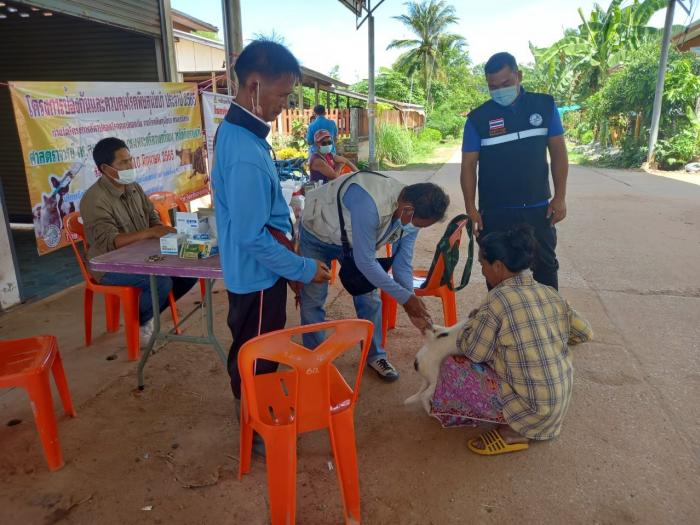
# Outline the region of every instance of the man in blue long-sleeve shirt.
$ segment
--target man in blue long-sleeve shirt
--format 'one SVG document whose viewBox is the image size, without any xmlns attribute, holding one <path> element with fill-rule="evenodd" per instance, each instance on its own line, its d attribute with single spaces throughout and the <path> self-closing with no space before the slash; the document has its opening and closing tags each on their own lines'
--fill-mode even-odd
<svg viewBox="0 0 700 525">
<path fill-rule="evenodd" d="M 233 339 L 228 358 L 228 368 L 234 397 L 240 400 L 241 382 L 237 361 L 238 353 L 243 344 L 259 334 L 284 328 L 286 321 L 287 281 L 313 282 L 327 282 L 331 276 L 325 263 L 297 255 L 278 242 L 271 232 L 288 236 L 291 231 L 289 208 L 283 196 L 278 176 L 271 158 L 270 147 L 265 139 L 270 130 L 269 122 L 274 120 L 286 106 L 288 97 L 301 74 L 296 58 L 283 46 L 269 41 L 254 41 L 245 48 L 236 62 L 235 70 L 239 83 L 238 93 L 217 133 L 212 177 L 220 252 L 229 305 L 228 322 Z M 259 359 L 256 373 L 268 373 L 276 370 L 277 364 Z"/>
<path fill-rule="evenodd" d="M 353 260 L 359 272 L 374 286 L 388 293 L 403 306 L 414 325 L 423 331 L 432 323 L 421 300 L 414 294 L 412 261 L 414 248 L 419 228 L 429 227 L 444 217 L 450 199 L 441 188 L 429 182 L 407 186 L 391 178 L 370 172 L 358 172 L 333 180 L 308 194 L 302 219 L 301 254 L 329 263 L 333 259 L 342 259 L 343 253 L 338 206 L 340 202 Z M 377 289 L 353 298 L 358 317 L 372 321 L 376 327 L 367 360 L 368 364 L 384 381 L 398 380 L 399 374 L 387 359 L 386 351 L 381 347 L 381 301 Z M 307 284 L 302 291 L 301 317 L 303 325 L 325 321 L 324 305 L 327 295 L 327 284 Z M 376 250 L 388 243 L 392 243 L 394 256 L 391 278 L 376 260 Z M 315 347 L 323 340 L 323 334 L 311 333 L 304 336 L 304 346 Z"/>
</svg>

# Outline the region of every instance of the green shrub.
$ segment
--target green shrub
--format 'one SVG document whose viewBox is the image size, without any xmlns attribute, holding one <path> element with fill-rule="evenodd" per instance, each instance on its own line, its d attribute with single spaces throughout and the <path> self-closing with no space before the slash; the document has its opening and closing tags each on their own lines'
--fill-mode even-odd
<svg viewBox="0 0 700 525">
<path fill-rule="evenodd" d="M 655 157 L 660 168 L 673 170 L 681 167 L 687 163 L 693 160 L 695 155 L 700 152 L 699 141 L 700 136 L 697 126 L 690 126 L 667 140 L 659 140 L 655 149 Z"/>
<path fill-rule="evenodd" d="M 413 151 L 412 133 L 398 126 L 383 123 L 378 127 L 376 141 L 376 154 L 378 162 L 388 161 L 394 164 L 405 164 L 409 161 Z"/>
<path fill-rule="evenodd" d="M 291 147 L 285 147 L 275 151 L 275 155 L 278 160 L 283 160 L 302 157 L 306 157 L 306 153 Z"/>
<path fill-rule="evenodd" d="M 461 116 L 458 111 L 446 104 L 433 110 L 427 119 L 426 126 L 438 130 L 444 136 L 448 135 L 461 136 L 465 122 L 465 118 Z"/>
<path fill-rule="evenodd" d="M 301 151 L 305 151 L 308 149 L 308 145 L 306 141 L 307 130 L 308 126 L 300 119 L 296 119 L 292 121 L 291 138 L 289 141 L 288 146 Z"/>
<path fill-rule="evenodd" d="M 620 151 L 612 155 L 608 154 L 602 155 L 599 160 L 594 163 L 603 167 L 616 168 L 639 168 L 646 160 L 648 150 L 648 146 L 644 140 L 635 140 L 632 136 L 627 136 L 622 140 Z"/>
<path fill-rule="evenodd" d="M 417 134 L 417 138 L 422 141 L 431 142 L 439 142 L 443 139 L 442 134 L 439 130 L 427 127 L 425 127 Z"/>
<path fill-rule="evenodd" d="M 583 144 L 590 144 L 594 139 L 595 138 L 594 133 L 591 129 L 586 131 L 582 132 L 578 137 L 579 142 Z"/>
</svg>

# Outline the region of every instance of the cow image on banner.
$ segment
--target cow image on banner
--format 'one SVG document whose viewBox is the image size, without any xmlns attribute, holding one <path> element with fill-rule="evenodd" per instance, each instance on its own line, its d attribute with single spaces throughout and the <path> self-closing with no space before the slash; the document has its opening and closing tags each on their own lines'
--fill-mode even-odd
<svg viewBox="0 0 700 525">
<path fill-rule="evenodd" d="M 10 90 L 22 151 L 28 185 L 38 252 L 42 255 L 66 245 L 68 240 L 62 226 L 64 215 L 78 210 L 81 196 L 100 176 L 92 158 L 92 147 L 103 138 L 113 136 L 124 140 L 129 147 L 138 176 L 137 181 L 147 194 L 157 191 L 172 191 L 187 202 L 209 193 L 205 146 L 203 142 L 200 111 L 196 84 L 180 83 L 36 82 L 10 82 Z"/>
</svg>

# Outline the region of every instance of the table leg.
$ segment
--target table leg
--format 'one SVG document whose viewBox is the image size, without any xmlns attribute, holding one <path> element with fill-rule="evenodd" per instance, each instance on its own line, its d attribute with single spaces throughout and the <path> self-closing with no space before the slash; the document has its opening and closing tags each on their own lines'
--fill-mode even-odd
<svg viewBox="0 0 700 525">
<path fill-rule="evenodd" d="M 144 390 L 144 368 L 155 345 L 156 341 L 160 335 L 161 328 L 160 315 L 160 304 L 158 295 L 157 280 L 156 275 L 149 275 L 150 284 L 150 288 L 153 312 L 154 329 L 146 348 L 142 354 L 141 358 L 138 365 L 138 386 L 139 390 Z"/>
<path fill-rule="evenodd" d="M 210 342 L 218 354 L 225 367 L 227 363 L 227 357 L 219 343 L 214 333 L 213 320 L 213 304 L 212 297 L 213 279 L 206 279 L 205 284 L 205 299 L 207 331 L 207 335 Z"/>
</svg>

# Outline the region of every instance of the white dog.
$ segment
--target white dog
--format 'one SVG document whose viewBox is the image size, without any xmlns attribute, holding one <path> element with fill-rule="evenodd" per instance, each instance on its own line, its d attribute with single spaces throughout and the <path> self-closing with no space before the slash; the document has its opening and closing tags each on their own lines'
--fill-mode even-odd
<svg viewBox="0 0 700 525">
<path fill-rule="evenodd" d="M 430 414 L 432 398 L 434 394 L 442 363 L 446 357 L 461 353 L 457 346 L 457 340 L 470 318 L 450 328 L 434 326 L 432 330 L 426 333 L 424 344 L 417 353 L 414 363 L 414 368 L 422 377 L 422 385 L 418 392 L 406 399 L 404 403 L 408 405 L 420 400 L 425 411 Z"/>
</svg>

